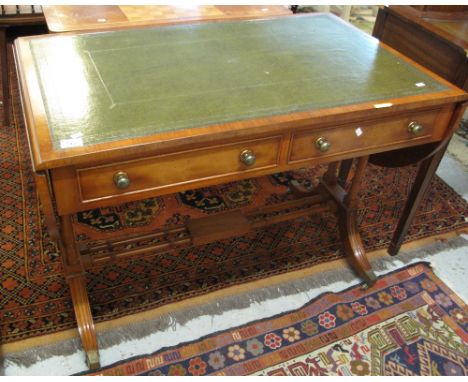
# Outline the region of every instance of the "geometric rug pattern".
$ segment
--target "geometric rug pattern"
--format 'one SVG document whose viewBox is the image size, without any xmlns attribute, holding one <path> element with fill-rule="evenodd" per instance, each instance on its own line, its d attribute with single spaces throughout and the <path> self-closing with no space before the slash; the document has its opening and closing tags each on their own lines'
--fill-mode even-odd
<svg viewBox="0 0 468 382">
<path fill-rule="evenodd" d="M 200 340 L 161 350 L 154 354 L 123 361 L 89 374 L 98 375 L 237 375 L 299 376 L 318 375 L 369 375 L 414 376 L 468 375 L 468 308 L 432 271 L 426 263 L 419 263 L 381 277 L 371 289 L 363 290 L 359 285 L 339 293 L 326 293 L 316 298 L 297 310 L 247 324 L 237 328 L 208 335 Z"/>
</svg>

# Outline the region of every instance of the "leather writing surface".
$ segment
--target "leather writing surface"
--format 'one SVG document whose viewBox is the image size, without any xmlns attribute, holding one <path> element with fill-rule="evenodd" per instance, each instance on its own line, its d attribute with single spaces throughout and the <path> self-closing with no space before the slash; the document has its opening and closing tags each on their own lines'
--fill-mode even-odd
<svg viewBox="0 0 468 382">
<path fill-rule="evenodd" d="M 328 15 L 310 17 L 287 17 L 269 20 L 235 21 L 168 26 L 155 28 L 48 37 L 29 40 L 44 102 L 53 144 L 56 149 L 98 143 L 153 134 L 161 132 L 260 117 L 360 103 L 445 90 L 444 86 L 409 64 L 380 47 L 376 40 Z"/>
</svg>

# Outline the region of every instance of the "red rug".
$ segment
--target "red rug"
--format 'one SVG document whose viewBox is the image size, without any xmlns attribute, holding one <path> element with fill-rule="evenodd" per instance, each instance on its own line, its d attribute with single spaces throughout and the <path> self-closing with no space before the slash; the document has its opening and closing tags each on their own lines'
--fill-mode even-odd
<svg viewBox="0 0 468 382">
<path fill-rule="evenodd" d="M 240 376 L 249 375 L 290 376 L 367 375 L 414 376 L 468 375 L 467 347 L 468 343 L 468 307 L 441 280 L 436 277 L 427 264 L 419 263 L 379 278 L 375 286 L 368 290 L 356 286 L 340 293 L 325 293 L 297 310 L 221 332 L 215 333 L 196 341 L 165 349 L 153 354 L 136 357 L 88 374 L 112 376 L 121 375 L 221 375 Z"/>
<path fill-rule="evenodd" d="M 333 214 L 309 217 L 275 225 L 255 233 L 198 247 L 176 249 L 131 260 L 113 262 L 105 267 L 95 266 L 89 271 L 88 286 L 95 322 L 105 321 L 242 283 L 305 268 L 342 257 L 339 249 L 336 223 Z M 0 262 L 2 275 L 0 283 L 0 342 L 6 343 L 76 327 L 68 288 L 62 274 L 61 259 L 56 246 L 48 237 L 43 225 L 31 169 L 27 139 L 20 111 L 18 92 L 16 87 L 12 88 L 15 126 L 0 129 Z M 255 210 L 262 206 L 293 198 L 288 184 L 295 178 L 307 186 L 320 175 L 322 168 L 307 169 L 181 193 L 99 210 L 87 211 L 76 216 L 75 226 L 80 243 L 100 242 L 116 236 L 128 236 L 138 227 L 149 231 L 162 230 L 182 224 L 191 218 L 237 208 Z M 358 219 L 363 240 L 368 251 L 387 247 L 408 191 L 415 168 L 387 169 L 368 166 Z M 468 204 L 440 179 L 436 178 L 408 236 L 408 241 L 467 228 L 465 218 L 468 214 Z"/>
</svg>

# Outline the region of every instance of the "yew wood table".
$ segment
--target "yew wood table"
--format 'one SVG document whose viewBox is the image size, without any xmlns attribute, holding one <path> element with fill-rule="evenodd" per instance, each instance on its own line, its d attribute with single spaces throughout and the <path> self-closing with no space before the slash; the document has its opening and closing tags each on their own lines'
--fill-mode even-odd
<svg viewBox="0 0 468 382">
<path fill-rule="evenodd" d="M 15 56 L 33 165 L 48 227 L 61 246 L 65 276 L 70 287 L 78 328 L 90 367 L 99 366 L 97 339 L 86 288 L 86 267 L 92 267 L 95 260 L 89 250 L 84 255 L 76 243 L 72 222 L 76 212 L 175 192 L 324 163 L 330 163 L 320 185 L 311 193 L 297 187 L 308 214 L 332 206 L 339 216 L 339 228 L 344 250 L 358 274 L 370 285 L 375 278 L 364 251 L 356 223 L 357 195 L 369 155 L 399 148 L 413 147 L 430 142 L 444 143 L 450 136 L 468 98 L 466 93 L 334 16 L 327 13 L 245 21 L 231 21 L 90 33 L 70 33 L 22 38 L 15 42 Z M 191 221 L 187 226 L 187 245 L 196 245 L 241 234 L 278 220 L 274 210 L 281 207 L 292 212 L 280 215 L 282 219 L 298 216 L 296 201 L 264 211 L 264 219 L 253 220 L 237 211 Z M 153 250 L 154 245 L 127 253 L 124 245 L 116 245 L 113 257 L 134 256 Z M 349 182 L 347 169 L 339 168 L 341 160 L 356 159 L 354 175 Z"/>
</svg>

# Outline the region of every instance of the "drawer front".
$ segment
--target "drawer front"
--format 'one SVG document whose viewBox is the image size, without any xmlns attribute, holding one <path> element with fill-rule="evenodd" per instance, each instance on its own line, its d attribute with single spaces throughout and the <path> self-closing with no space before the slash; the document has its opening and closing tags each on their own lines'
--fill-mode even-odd
<svg viewBox="0 0 468 382">
<path fill-rule="evenodd" d="M 293 134 L 289 155 L 289 163 L 298 162 L 323 157 L 338 155 L 346 156 L 358 151 L 383 151 L 387 148 L 405 147 L 434 140 L 441 130 L 439 120 L 440 110 L 416 113 L 407 116 L 383 119 L 378 121 L 351 124 L 333 127 L 318 128 L 299 132 Z M 412 129 L 408 126 L 412 123 Z"/>
<path fill-rule="evenodd" d="M 274 167 L 278 165 L 281 140 L 281 136 L 247 141 L 157 156 L 107 165 L 77 170 L 77 179 L 80 192 L 81 202 L 92 201 L 97 199 L 117 197 L 126 194 L 132 194 L 171 187 L 176 185 L 189 184 L 230 175 Z M 253 164 L 248 161 L 253 159 L 251 153 L 256 157 Z M 118 188 L 119 181 L 122 188 Z M 241 157 L 244 152 L 243 162 Z"/>
</svg>

